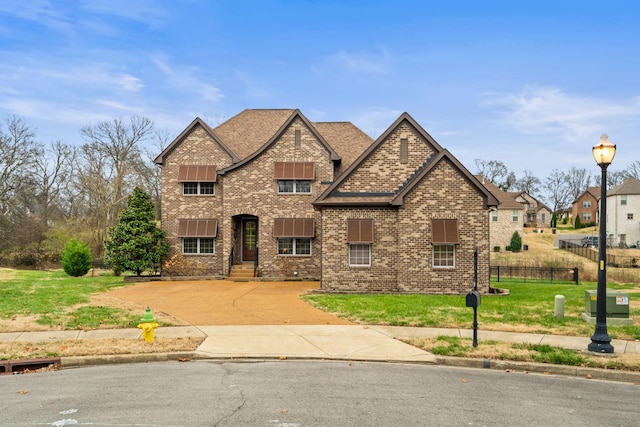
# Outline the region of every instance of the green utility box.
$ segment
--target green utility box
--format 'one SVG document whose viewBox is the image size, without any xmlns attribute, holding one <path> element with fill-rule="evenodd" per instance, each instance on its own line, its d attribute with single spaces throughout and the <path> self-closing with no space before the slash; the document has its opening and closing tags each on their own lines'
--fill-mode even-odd
<svg viewBox="0 0 640 427">
<path fill-rule="evenodd" d="M 634 320 L 629 318 L 629 299 L 628 294 L 621 291 L 611 290 L 607 289 L 606 296 L 606 315 L 607 321 L 614 325 L 619 325 L 632 324 Z M 585 313 L 583 313 L 583 319 L 594 324 L 597 314 L 597 290 L 585 290 Z"/>
</svg>

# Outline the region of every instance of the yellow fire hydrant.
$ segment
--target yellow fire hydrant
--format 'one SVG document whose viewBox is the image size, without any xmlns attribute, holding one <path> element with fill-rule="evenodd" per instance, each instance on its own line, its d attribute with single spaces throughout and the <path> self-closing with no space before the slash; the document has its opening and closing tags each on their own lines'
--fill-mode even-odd
<svg viewBox="0 0 640 427">
<path fill-rule="evenodd" d="M 150 342 L 154 342 L 154 333 L 155 329 L 159 327 L 159 325 L 153 315 L 149 307 L 147 307 L 143 316 L 141 319 L 141 323 L 137 325 L 138 329 L 142 329 L 142 336 L 145 341 Z"/>
</svg>

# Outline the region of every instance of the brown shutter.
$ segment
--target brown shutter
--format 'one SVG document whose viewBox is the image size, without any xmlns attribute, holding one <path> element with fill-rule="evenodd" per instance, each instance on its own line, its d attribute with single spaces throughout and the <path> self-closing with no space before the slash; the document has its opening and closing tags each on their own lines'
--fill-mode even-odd
<svg viewBox="0 0 640 427">
<path fill-rule="evenodd" d="M 314 180 L 315 176 L 315 163 L 311 162 L 275 162 L 274 167 L 274 179 L 289 180 Z"/>
<path fill-rule="evenodd" d="M 281 237 L 283 238 L 288 237 L 311 238 L 315 237 L 315 220 L 312 218 L 276 218 L 274 221 L 274 228 L 273 233 L 274 237 Z"/>
<path fill-rule="evenodd" d="M 178 237 L 217 237 L 217 219 L 180 219 L 178 226 Z"/>
<path fill-rule="evenodd" d="M 459 244 L 459 236 L 458 223 L 457 219 L 432 219 L 432 243 L 437 244 Z"/>
<path fill-rule="evenodd" d="M 350 243 L 373 243 L 373 219 L 347 219 L 347 241 Z"/>
<path fill-rule="evenodd" d="M 217 170 L 216 165 L 180 165 L 178 173 L 178 182 L 216 182 L 217 174 Z"/>
</svg>

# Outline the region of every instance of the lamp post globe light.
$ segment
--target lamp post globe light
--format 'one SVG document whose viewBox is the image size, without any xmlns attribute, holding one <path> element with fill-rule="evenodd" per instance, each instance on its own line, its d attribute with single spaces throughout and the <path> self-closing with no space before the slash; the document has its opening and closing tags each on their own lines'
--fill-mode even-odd
<svg viewBox="0 0 640 427">
<path fill-rule="evenodd" d="M 598 353 L 613 353 L 614 349 L 607 331 L 606 308 L 606 189 L 607 185 L 606 172 L 607 168 L 611 163 L 615 155 L 616 150 L 616 146 L 610 142 L 607 135 L 603 134 L 598 144 L 595 145 L 592 150 L 595 161 L 601 168 L 601 187 L 600 206 L 599 229 L 599 251 L 598 274 L 595 331 L 588 346 L 588 351 Z"/>
</svg>

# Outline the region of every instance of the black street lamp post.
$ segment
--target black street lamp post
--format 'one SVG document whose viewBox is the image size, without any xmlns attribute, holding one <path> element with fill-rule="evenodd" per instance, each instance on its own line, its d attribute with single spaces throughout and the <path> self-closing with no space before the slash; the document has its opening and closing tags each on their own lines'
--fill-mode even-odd
<svg viewBox="0 0 640 427">
<path fill-rule="evenodd" d="M 616 150 L 616 146 L 609 141 L 607 135 L 603 134 L 598 144 L 594 146 L 592 150 L 595 161 L 602 169 L 601 182 L 600 210 L 599 221 L 599 256 L 598 273 L 595 332 L 591 338 L 591 342 L 588 346 L 588 351 L 598 353 L 613 353 L 614 349 L 607 331 L 606 306 L 606 210 L 606 189 L 607 185 L 606 174 L 607 168 L 614 158 Z"/>
</svg>

